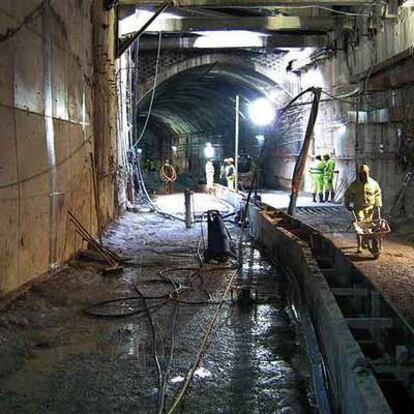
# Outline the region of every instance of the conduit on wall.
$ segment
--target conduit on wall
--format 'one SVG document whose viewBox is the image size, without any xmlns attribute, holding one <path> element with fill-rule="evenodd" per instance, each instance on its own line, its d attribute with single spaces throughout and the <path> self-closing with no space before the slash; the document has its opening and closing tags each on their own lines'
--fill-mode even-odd
<svg viewBox="0 0 414 414">
<path fill-rule="evenodd" d="M 58 188 L 58 181 L 56 163 L 55 140 L 55 134 L 53 120 L 53 102 L 52 79 L 52 40 L 50 0 L 45 0 L 43 4 L 42 19 L 43 66 L 43 92 L 44 118 L 45 138 L 49 176 L 49 268 L 56 268 L 57 264 L 57 239 L 58 217 L 58 198 L 60 194 L 57 190 Z"/>
</svg>

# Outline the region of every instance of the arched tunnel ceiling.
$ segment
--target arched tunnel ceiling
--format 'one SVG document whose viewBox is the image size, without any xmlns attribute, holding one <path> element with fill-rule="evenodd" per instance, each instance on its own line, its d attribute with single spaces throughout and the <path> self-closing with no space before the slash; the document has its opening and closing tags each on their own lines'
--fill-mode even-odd
<svg viewBox="0 0 414 414">
<path fill-rule="evenodd" d="M 253 70 L 243 67 L 221 63 L 205 65 L 184 71 L 168 79 L 156 88 L 147 128 L 143 136 L 143 140 L 153 135 L 166 135 L 167 137 L 206 133 L 234 128 L 235 96 L 240 95 L 240 109 L 243 117 L 247 119 L 247 104 L 258 97 L 271 95 L 276 106 L 280 106 L 288 99 L 282 88 L 268 78 Z M 140 104 L 138 110 L 138 129 L 142 131 L 150 104 L 151 93 Z"/>
</svg>

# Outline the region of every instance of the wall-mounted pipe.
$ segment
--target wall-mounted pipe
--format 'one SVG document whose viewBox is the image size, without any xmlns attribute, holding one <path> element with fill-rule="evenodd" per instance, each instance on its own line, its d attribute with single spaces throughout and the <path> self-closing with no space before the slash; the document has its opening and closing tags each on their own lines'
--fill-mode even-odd
<svg viewBox="0 0 414 414">
<path fill-rule="evenodd" d="M 51 16 L 51 0 L 46 0 L 43 2 L 42 19 L 42 35 L 43 57 L 43 100 L 45 139 L 49 176 L 49 268 L 54 269 L 57 265 L 57 242 L 58 220 L 58 198 L 60 194 L 58 191 L 58 180 L 56 160 L 55 141 L 55 135 L 53 119 L 53 101 L 52 78 L 52 39 Z"/>
</svg>

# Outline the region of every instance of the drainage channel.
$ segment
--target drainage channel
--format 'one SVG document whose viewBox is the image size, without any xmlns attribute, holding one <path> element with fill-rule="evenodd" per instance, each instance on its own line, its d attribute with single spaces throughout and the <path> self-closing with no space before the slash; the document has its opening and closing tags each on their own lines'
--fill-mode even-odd
<svg viewBox="0 0 414 414">
<path fill-rule="evenodd" d="M 408 323 L 386 300 L 370 281 L 359 271 L 341 254 L 331 248 L 326 250 L 314 243 L 314 252 L 316 260 L 330 287 L 342 312 L 354 338 L 357 342 L 366 358 L 365 366 L 373 372 L 382 391 L 393 412 L 400 413 L 414 413 L 414 366 L 413 362 L 414 348 L 414 331 Z"/>
<path fill-rule="evenodd" d="M 359 400 L 355 398 L 355 412 L 378 412 L 368 408 L 360 409 L 372 399 L 384 400 L 381 412 L 410 413 L 414 412 L 414 330 L 410 325 L 388 302 L 376 288 L 333 243 L 317 231 L 280 211 L 265 206 L 265 210 L 258 209 L 250 216 L 253 221 L 253 232 L 257 238 L 268 239 L 279 253 L 293 252 L 298 257 L 294 263 L 295 258 L 286 259 L 287 264 L 302 269 L 309 268 L 308 281 L 302 282 L 316 291 L 308 304 L 313 308 L 313 319 L 317 318 L 319 340 L 325 344 L 325 352 L 330 353 L 331 366 L 329 375 L 335 378 L 332 385 L 333 403 L 333 411 L 340 410 L 347 405 L 343 398 L 352 398 L 353 393 L 358 389 Z M 343 334 L 347 337 L 348 328 L 357 347 L 347 354 L 347 346 L 342 347 L 343 355 L 331 356 L 338 351 L 338 343 L 334 336 Z M 335 321 L 337 331 L 329 334 L 322 328 L 328 325 L 321 319 L 322 315 Z M 362 384 L 361 379 L 373 376 L 379 386 L 379 390 L 370 383 Z M 350 358 L 353 366 L 346 372 L 339 374 L 335 372 L 348 364 Z M 309 282 L 310 277 L 321 273 L 325 280 Z M 351 374 L 355 383 L 351 386 L 343 383 Z M 326 281 L 330 292 L 328 297 L 324 292 Z M 293 244 L 289 248 L 285 247 L 288 243 Z M 333 295 L 335 303 L 330 303 Z M 339 306 L 340 313 L 336 312 Z"/>
</svg>

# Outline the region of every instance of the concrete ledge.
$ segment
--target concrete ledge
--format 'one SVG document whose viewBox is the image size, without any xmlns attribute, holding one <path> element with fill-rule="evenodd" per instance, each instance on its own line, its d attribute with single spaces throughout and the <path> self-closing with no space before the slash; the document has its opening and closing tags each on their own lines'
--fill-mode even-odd
<svg viewBox="0 0 414 414">
<path fill-rule="evenodd" d="M 214 184 L 213 192 L 216 197 L 227 202 L 229 204 L 234 208 L 237 209 L 240 207 L 240 202 L 245 198 L 245 194 L 242 192 L 237 192 L 233 190 L 231 190 L 224 186 L 220 184 Z"/>
<path fill-rule="evenodd" d="M 249 209 L 250 229 L 252 236 L 272 252 L 279 261 L 293 272 L 299 283 L 304 301 L 309 310 L 328 369 L 333 391 L 333 411 L 347 413 L 388 413 L 392 412 L 358 344 L 354 339 L 345 319 L 325 278 L 319 268 L 308 243 L 293 234 L 295 230 L 295 220 L 285 216 L 279 218 L 268 214 L 251 205 Z M 284 220 L 291 224 L 292 232 L 280 226 Z"/>
</svg>

